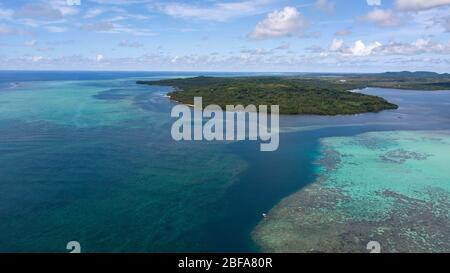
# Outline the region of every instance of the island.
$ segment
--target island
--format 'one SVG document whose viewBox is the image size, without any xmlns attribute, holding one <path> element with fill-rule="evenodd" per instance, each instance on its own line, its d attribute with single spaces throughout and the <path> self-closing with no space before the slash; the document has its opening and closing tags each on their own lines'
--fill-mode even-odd
<svg viewBox="0 0 450 273">
<path fill-rule="evenodd" d="M 202 97 L 204 105 L 216 104 L 223 108 L 227 105 L 280 105 L 280 114 L 294 115 L 299 114 L 330 115 L 353 114 L 372 112 L 378 112 L 384 110 L 397 109 L 398 106 L 380 97 L 367 95 L 351 91 L 368 87 L 425 90 L 438 90 L 450 88 L 450 75 L 431 72 L 388 72 L 377 74 L 304 74 L 296 76 L 265 76 L 243 77 L 208 77 L 204 76 L 189 78 L 170 79 L 154 81 L 137 81 L 138 84 L 165 86 L 172 86 L 175 90 L 167 94 L 172 100 L 185 104 L 192 105 L 195 97 Z"/>
<path fill-rule="evenodd" d="M 383 98 L 347 91 L 358 87 L 354 83 L 349 84 L 344 82 L 318 79 L 275 77 L 202 77 L 163 80 L 157 81 L 138 81 L 139 84 L 171 86 L 176 89 L 167 95 L 173 100 L 185 104 L 193 105 L 194 97 L 202 97 L 204 105 L 216 104 L 223 108 L 227 105 L 280 105 L 280 114 L 309 114 L 324 115 L 355 114 L 369 112 L 377 112 L 388 109 L 395 109 L 399 106 L 388 102 Z"/>
</svg>

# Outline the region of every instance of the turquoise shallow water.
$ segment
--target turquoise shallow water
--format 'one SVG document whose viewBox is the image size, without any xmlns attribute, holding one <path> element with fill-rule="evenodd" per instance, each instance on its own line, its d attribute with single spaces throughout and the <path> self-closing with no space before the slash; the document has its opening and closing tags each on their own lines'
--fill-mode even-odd
<svg viewBox="0 0 450 273">
<path fill-rule="evenodd" d="M 366 247 L 368 242 L 375 241 L 380 244 L 382 252 L 388 253 L 409 252 L 439 252 L 448 253 L 450 249 L 450 182 L 450 173 L 448 166 L 450 151 L 450 131 L 397 131 L 369 132 L 352 136 L 326 137 L 321 140 L 321 155 L 317 161 L 317 172 L 319 176 L 316 181 L 280 201 L 257 226 L 252 236 L 261 248 L 269 252 L 358 252 L 368 252 Z"/>
<path fill-rule="evenodd" d="M 331 173 L 325 170 L 320 173 L 328 178 L 322 187 L 339 190 L 345 197 L 337 208 L 354 218 L 368 220 L 382 220 L 389 216 L 393 209 L 395 198 L 384 193 L 388 192 L 425 202 L 439 202 L 433 199 L 433 192 L 438 191 L 445 193 L 450 197 L 450 172 L 448 165 L 450 158 L 450 131 L 394 131 L 392 132 L 373 132 L 351 137 L 337 137 L 326 138 L 321 141 L 324 150 L 330 149 L 340 154 L 340 161 Z"/>
<path fill-rule="evenodd" d="M 393 90 L 368 89 L 363 92 L 379 94 L 400 104 L 400 110 L 354 116 L 324 117 L 281 117 L 282 132 L 279 151 L 272 153 L 260 153 L 258 143 L 244 142 L 232 143 L 176 142 L 170 138 L 170 110 L 173 105 L 164 95 L 171 88 L 134 85 L 135 79 L 147 78 L 152 79 L 196 75 L 196 73 L 137 73 L 75 72 L 65 73 L 43 72 L 0 72 L 0 252 L 64 252 L 67 241 L 78 240 L 86 252 L 258 251 L 250 238 L 251 231 L 261 219 L 261 214 L 267 211 L 284 197 L 313 181 L 316 175 L 314 162 L 320 154 L 319 140 L 324 137 L 351 136 L 370 131 L 400 130 L 440 130 L 450 127 L 449 93 L 408 92 Z"/>
</svg>

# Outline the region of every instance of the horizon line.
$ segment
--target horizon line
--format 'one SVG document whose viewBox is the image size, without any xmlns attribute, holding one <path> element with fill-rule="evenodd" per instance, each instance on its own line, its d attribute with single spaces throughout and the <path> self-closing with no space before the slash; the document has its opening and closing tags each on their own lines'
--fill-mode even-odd
<svg viewBox="0 0 450 273">
<path fill-rule="evenodd" d="M 428 72 L 440 74 L 449 74 L 450 72 L 441 72 L 426 70 L 387 70 L 380 72 L 330 72 L 324 71 L 320 72 L 296 71 L 219 71 L 185 70 L 96 70 L 92 69 L 82 70 L 73 69 L 75 70 L 47 69 L 40 69 L 42 70 L 34 69 L 0 69 L 0 72 L 129 72 L 152 73 L 211 73 L 262 73 L 285 74 L 377 74 L 393 72 L 395 73 L 398 72 Z"/>
</svg>

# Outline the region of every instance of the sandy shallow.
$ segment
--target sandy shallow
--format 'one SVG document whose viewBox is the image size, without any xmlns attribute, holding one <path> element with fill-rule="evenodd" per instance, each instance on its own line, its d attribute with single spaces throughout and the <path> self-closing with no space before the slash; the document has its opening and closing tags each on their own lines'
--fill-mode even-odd
<svg viewBox="0 0 450 273">
<path fill-rule="evenodd" d="M 322 139 L 322 156 L 317 162 L 317 171 L 319 178 L 316 182 L 281 201 L 253 231 L 253 238 L 263 251 L 270 252 L 369 252 L 366 248 L 369 241 L 378 241 L 381 245 L 381 252 L 450 252 L 450 169 L 447 164 L 450 160 L 450 131 L 394 131 L 392 132 L 373 132 L 351 137 L 336 137 Z"/>
</svg>

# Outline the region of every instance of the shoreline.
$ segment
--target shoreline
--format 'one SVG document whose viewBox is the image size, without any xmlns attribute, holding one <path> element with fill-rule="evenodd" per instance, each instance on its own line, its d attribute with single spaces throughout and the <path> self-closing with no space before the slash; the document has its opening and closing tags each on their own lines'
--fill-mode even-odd
<svg viewBox="0 0 450 273">
<path fill-rule="evenodd" d="M 343 114 L 330 115 L 322 114 L 279 114 L 280 117 L 284 116 L 288 117 L 297 116 L 307 117 L 308 116 L 315 116 L 330 117 L 349 116 L 355 116 L 372 113 L 379 113 L 385 111 L 395 111 L 399 109 L 399 108 L 398 104 L 396 109 L 385 109 L 375 112 L 363 112 L 361 113 Z M 184 103 L 180 101 L 173 99 L 172 98 L 172 97 L 168 95 L 164 95 L 164 97 L 169 99 L 171 101 L 180 104 L 182 104 L 195 109 L 195 105 L 191 104 Z M 354 93 L 359 93 L 363 90 L 357 90 L 360 92 L 353 92 L 349 91 L 349 92 Z M 245 111 L 243 112 L 250 113 L 246 111 Z"/>
</svg>

